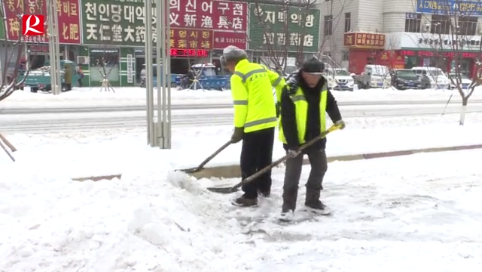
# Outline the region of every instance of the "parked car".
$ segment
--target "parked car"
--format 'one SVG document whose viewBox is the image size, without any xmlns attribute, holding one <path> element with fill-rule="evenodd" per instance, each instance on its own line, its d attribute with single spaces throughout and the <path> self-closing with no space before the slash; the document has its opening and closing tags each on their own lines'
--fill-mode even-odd
<svg viewBox="0 0 482 272">
<path fill-rule="evenodd" d="M 450 81 L 449 79 L 442 70 L 442 69 L 435 67 L 413 67 L 412 70 L 416 73 L 420 80 L 424 80 L 423 79 L 424 76 L 428 77 L 431 87 L 435 88 L 436 89 L 449 89 L 450 87 Z"/>
<path fill-rule="evenodd" d="M 357 83 L 360 88 L 385 88 L 390 86 L 391 82 L 391 77 L 387 66 L 370 64 L 365 66 L 364 70 L 361 75 L 357 77 Z"/>
<path fill-rule="evenodd" d="M 395 88 L 399 90 L 414 89 L 419 89 L 421 86 L 421 81 L 414 72 L 413 70 L 409 69 L 393 69 L 395 70 L 391 70 L 391 83 Z"/>
<path fill-rule="evenodd" d="M 472 81 L 467 75 L 460 73 L 460 76 L 462 89 L 468 89 L 468 88 L 472 82 Z M 450 88 L 455 90 L 456 86 L 454 83 L 457 83 L 457 77 L 456 73 L 449 73 L 448 76 L 450 80 Z"/>
<path fill-rule="evenodd" d="M 327 79 L 328 83 L 328 89 L 331 90 L 349 91 L 353 91 L 354 81 L 353 77 L 350 74 L 346 69 L 340 68 L 327 68 L 329 69 L 325 69 L 325 71 L 324 75 Z"/>
</svg>

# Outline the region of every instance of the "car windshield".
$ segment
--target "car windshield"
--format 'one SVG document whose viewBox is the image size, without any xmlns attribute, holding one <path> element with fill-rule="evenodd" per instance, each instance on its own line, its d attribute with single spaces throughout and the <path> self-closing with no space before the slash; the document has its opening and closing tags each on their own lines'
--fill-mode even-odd
<svg viewBox="0 0 482 272">
<path fill-rule="evenodd" d="M 383 66 L 374 66 L 376 67 L 372 67 L 368 68 L 368 72 L 374 75 L 384 76 L 388 74 L 388 70 L 387 67 Z"/>
<path fill-rule="evenodd" d="M 430 75 L 434 77 L 443 75 L 441 70 L 428 70 L 428 72 Z"/>
<path fill-rule="evenodd" d="M 335 71 L 336 75 L 343 76 L 350 76 L 350 74 L 348 73 L 349 72 L 343 69 L 338 69 L 336 70 Z"/>
<path fill-rule="evenodd" d="M 407 78 L 415 78 L 416 76 L 416 74 L 411 70 L 399 70 L 396 72 L 397 76 Z"/>
</svg>

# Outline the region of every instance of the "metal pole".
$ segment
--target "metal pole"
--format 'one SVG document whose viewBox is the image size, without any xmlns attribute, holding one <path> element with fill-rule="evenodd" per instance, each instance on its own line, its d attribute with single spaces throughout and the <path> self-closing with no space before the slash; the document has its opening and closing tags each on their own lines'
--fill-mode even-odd
<svg viewBox="0 0 482 272">
<path fill-rule="evenodd" d="M 56 73 L 55 82 L 57 94 L 57 95 L 61 94 L 62 90 L 62 86 L 60 70 L 64 67 L 60 67 L 60 35 L 61 31 L 59 29 L 59 25 L 57 7 L 57 3 L 56 1 L 52 1 L 53 13 L 53 21 L 52 21 L 54 28 L 54 34 L 55 40 L 54 38 L 55 62 Z"/>
<path fill-rule="evenodd" d="M 49 45 L 50 71 L 50 80 L 52 93 L 55 95 L 56 93 L 55 82 L 56 84 L 55 77 L 56 72 L 54 64 L 55 60 L 54 56 L 55 52 L 54 43 L 54 34 L 55 32 L 53 28 L 53 15 L 54 11 L 53 6 L 53 0 L 47 0 L 47 21 Z"/>
<path fill-rule="evenodd" d="M 152 14 L 152 0 L 145 0 L 145 26 L 146 30 L 145 37 L 145 58 L 146 80 L 145 84 L 146 86 L 147 117 L 148 144 L 152 147 L 156 145 L 156 141 L 154 124 L 153 115 L 154 111 L 153 86 L 153 65 L 152 61 L 153 57 L 152 42 L 152 26 L 151 22 Z"/>
<path fill-rule="evenodd" d="M 157 38 L 156 45 L 157 81 L 157 110 L 158 122 L 157 122 L 159 134 L 157 135 L 158 139 L 159 147 L 165 149 L 165 132 L 164 125 L 165 121 L 164 110 L 164 96 L 163 94 L 166 83 L 165 72 L 165 68 L 167 64 L 164 60 L 164 53 L 165 49 L 163 45 L 165 42 L 165 35 L 163 35 L 163 30 L 165 26 L 165 19 L 162 12 L 166 2 L 161 0 L 156 3 L 156 34 Z"/>
<path fill-rule="evenodd" d="M 170 49 L 171 51 L 170 42 L 170 22 L 168 14 L 169 14 L 169 5 L 166 4 L 164 12 L 163 14 L 166 14 L 166 16 L 167 20 L 165 20 L 166 26 L 164 29 L 166 30 L 166 34 L 164 36 L 168 39 L 165 44 L 167 55 L 166 61 L 167 81 L 167 116 L 166 139 L 166 148 L 171 149 L 172 138 L 171 107 L 171 60 Z M 167 4 L 168 0 L 165 0 Z"/>
</svg>

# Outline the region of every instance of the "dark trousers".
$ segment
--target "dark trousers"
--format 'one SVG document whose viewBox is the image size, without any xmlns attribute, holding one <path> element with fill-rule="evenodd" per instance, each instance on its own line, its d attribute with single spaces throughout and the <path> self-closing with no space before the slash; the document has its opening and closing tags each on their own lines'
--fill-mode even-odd
<svg viewBox="0 0 482 272">
<path fill-rule="evenodd" d="M 311 168 L 307 183 L 306 184 L 306 202 L 318 201 L 322 187 L 323 179 L 328 167 L 325 150 L 310 150 L 306 152 L 310 162 Z M 295 210 L 298 192 L 298 188 L 303 164 L 303 155 L 301 154 L 296 157 L 288 159 L 286 162 L 286 166 L 283 193 L 283 210 Z"/>
<path fill-rule="evenodd" d="M 83 85 L 82 82 L 82 78 L 79 77 L 77 80 L 79 88 L 80 87 L 84 86 Z"/>
<path fill-rule="evenodd" d="M 244 179 L 254 174 L 272 163 L 273 143 L 274 145 L 275 128 L 271 128 L 253 132 L 245 133 L 243 137 L 241 156 L 240 162 L 242 177 Z M 247 184 L 243 185 L 242 190 L 245 192 L 244 197 L 249 198 L 257 198 L 258 190 L 262 192 L 270 192 L 272 182 L 271 177 L 271 169 L 258 178 Z"/>
</svg>

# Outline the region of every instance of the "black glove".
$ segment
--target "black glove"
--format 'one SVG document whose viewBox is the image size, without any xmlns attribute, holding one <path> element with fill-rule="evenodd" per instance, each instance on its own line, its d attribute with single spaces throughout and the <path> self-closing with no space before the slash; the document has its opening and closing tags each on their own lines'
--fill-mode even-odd
<svg viewBox="0 0 482 272">
<path fill-rule="evenodd" d="M 244 128 L 242 127 L 235 127 L 234 131 L 231 137 L 231 141 L 232 143 L 236 143 L 240 142 L 243 138 L 244 132 Z"/>
<path fill-rule="evenodd" d="M 286 83 L 285 87 L 289 94 L 291 95 L 295 94 L 299 86 L 297 78 L 297 75 L 291 75 L 293 76 L 289 77 Z"/>
</svg>

